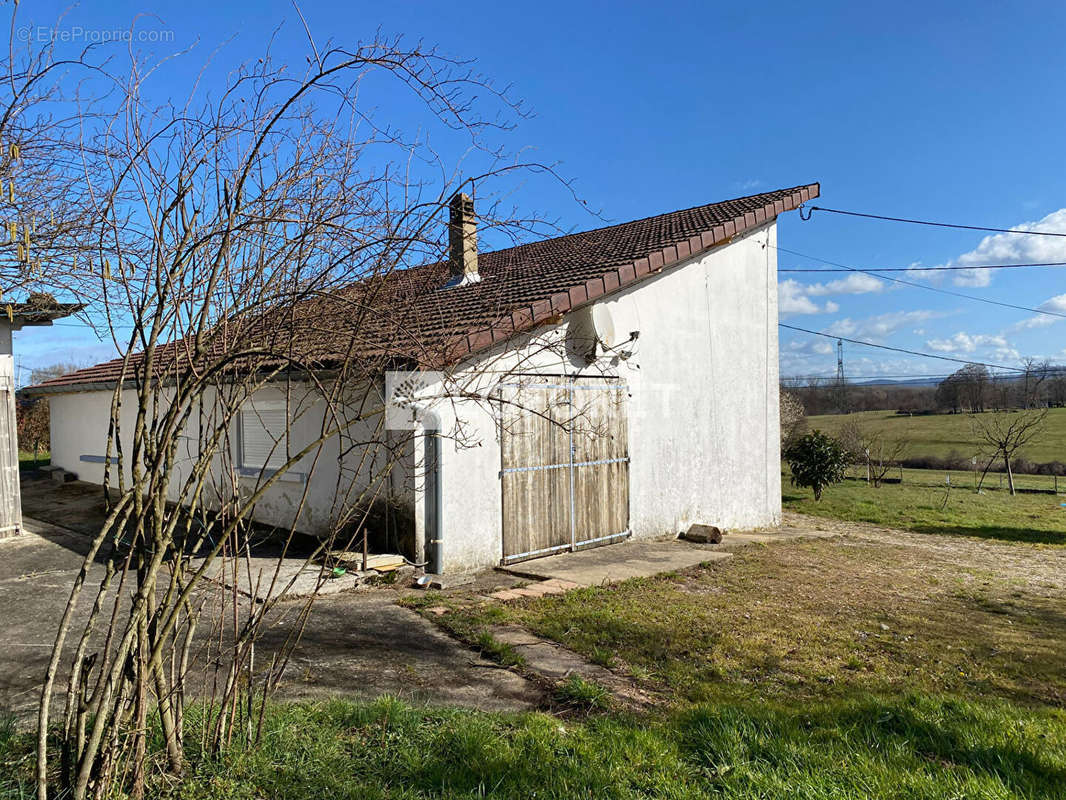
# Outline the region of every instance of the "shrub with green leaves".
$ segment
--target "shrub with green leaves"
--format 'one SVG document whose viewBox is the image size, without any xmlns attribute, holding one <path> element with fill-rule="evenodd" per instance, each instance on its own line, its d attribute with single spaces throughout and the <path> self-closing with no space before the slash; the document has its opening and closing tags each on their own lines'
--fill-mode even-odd
<svg viewBox="0 0 1066 800">
<path fill-rule="evenodd" d="M 792 442 L 783 455 L 792 474 L 791 481 L 793 485 L 812 489 L 815 500 L 820 500 L 824 487 L 844 480 L 848 460 L 846 451 L 839 441 L 817 429 Z"/>
</svg>

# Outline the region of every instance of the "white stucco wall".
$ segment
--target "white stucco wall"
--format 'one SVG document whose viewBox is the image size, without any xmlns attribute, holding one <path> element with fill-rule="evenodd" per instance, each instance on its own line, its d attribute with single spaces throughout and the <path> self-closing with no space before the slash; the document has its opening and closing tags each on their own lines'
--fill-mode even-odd
<svg viewBox="0 0 1066 800">
<path fill-rule="evenodd" d="M 382 449 L 369 451 L 364 459 L 362 449 L 352 449 L 343 469 L 338 458 L 342 438 L 335 435 L 302 459 L 258 501 L 252 518 L 262 523 L 294 528 L 313 535 L 325 535 L 346 503 L 353 502 L 368 485 L 379 486 L 409 505 L 414 499 L 409 475 L 411 458 L 400 453 L 401 459 L 382 484 L 377 482 L 391 456 Z M 103 484 L 108 431 L 113 391 L 89 391 L 49 395 L 51 414 L 52 464 L 61 466 L 87 482 Z M 288 392 L 294 418 L 289 432 L 291 452 L 296 452 L 322 436 L 324 404 L 317 394 L 309 393 L 298 383 Z M 171 482 L 171 499 L 175 499 L 184 479 L 188 476 L 198 447 L 195 420 L 188 425 L 179 448 L 177 474 Z M 121 434 L 126 455 L 131 452 L 136 403 L 134 389 L 123 390 Z M 348 429 L 349 441 L 373 441 L 377 416 Z M 216 458 L 213 482 L 219 481 L 219 472 L 239 465 L 235 424 L 228 459 Z M 265 387 L 254 394 L 254 401 L 285 401 L 287 393 L 283 385 Z M 253 492 L 260 478 L 258 474 L 239 474 L 236 479 L 242 491 Z M 112 474 L 112 486 L 118 479 Z"/>
<path fill-rule="evenodd" d="M 605 359 L 591 366 L 566 354 L 565 339 L 569 322 L 539 330 L 518 344 L 499 348 L 454 371 L 454 383 L 487 399 L 498 380 L 516 373 L 617 375 L 629 385 L 630 521 L 634 537 L 673 536 L 697 521 L 734 529 L 775 524 L 780 521 L 776 225 L 771 223 L 710 252 L 597 302 L 609 308 L 619 339 L 639 330 L 629 360 Z M 497 410 L 490 401 L 462 400 L 437 404 L 443 436 L 441 457 L 443 565 L 448 574 L 498 565 L 502 555 L 501 459 Z M 103 465 L 80 461 L 82 454 L 104 455 L 111 395 L 109 390 L 52 395 L 52 461 L 93 482 L 102 482 Z M 307 506 L 296 526 L 312 534 L 322 531 L 335 507 L 338 468 L 336 443 L 327 444 L 310 484 Z M 426 503 L 421 480 L 423 438 L 418 436 L 401 477 L 393 483 L 411 498 L 415 511 L 417 556 L 423 553 Z M 288 482 L 275 487 L 257 509 L 257 520 L 288 525 L 304 485 Z M 293 442 L 309 441 L 317 432 L 322 414 L 308 414 L 294 425 Z M 280 390 L 266 389 L 258 398 Z"/>
<path fill-rule="evenodd" d="M 499 377 L 517 372 L 615 374 L 629 385 L 630 521 L 634 537 L 673 536 L 699 521 L 732 530 L 780 523 L 776 224 L 769 224 L 729 244 L 597 302 L 609 307 L 616 334 L 623 338 L 631 331 L 640 331 L 629 360 L 605 360 L 590 366 L 567 357 L 564 343 L 568 322 L 543 332 L 518 350 L 501 349 L 473 363 L 455 379 L 468 388 L 478 386 L 486 393 Z M 443 403 L 443 429 L 455 433 L 454 418 L 461 419 L 461 435 L 443 439 L 442 474 L 443 497 L 442 522 L 445 572 L 458 572 L 496 565 L 502 557 L 499 423 L 490 403 Z M 416 503 L 416 520 L 421 527 L 424 501 Z"/>
<path fill-rule="evenodd" d="M 104 476 L 104 463 L 81 462 L 81 457 L 103 457 L 106 452 L 107 433 L 111 410 L 112 391 L 89 391 L 48 395 L 50 415 L 51 464 L 59 466 L 78 475 L 80 479 L 93 483 L 102 484 Z M 133 398 L 133 391 L 126 391 L 124 397 Z"/>
<path fill-rule="evenodd" d="M 13 351 L 13 331 L 18 328 L 5 320 L 0 323 L 0 413 L 3 417 L 3 433 L 0 437 L 0 446 L 3 450 L 0 466 L 0 539 L 21 532 L 22 520 L 19 469 L 19 446 L 17 432 L 16 400 L 15 391 L 16 384 Z"/>
</svg>

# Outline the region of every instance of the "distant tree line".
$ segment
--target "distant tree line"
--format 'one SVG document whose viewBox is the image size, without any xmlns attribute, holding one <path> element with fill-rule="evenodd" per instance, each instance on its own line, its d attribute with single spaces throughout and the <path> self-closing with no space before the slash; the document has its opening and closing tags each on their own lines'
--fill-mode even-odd
<svg viewBox="0 0 1066 800">
<path fill-rule="evenodd" d="M 1028 358 L 1016 374 L 992 374 L 981 364 L 967 364 L 933 386 L 844 386 L 838 382 L 809 382 L 806 386 L 782 388 L 780 405 L 782 452 L 791 465 L 791 456 L 828 453 L 826 442 L 807 434 L 806 414 L 838 413 L 842 407 L 849 411 L 895 409 L 899 413 L 964 413 L 970 416 L 974 450 L 968 455 L 953 451 L 946 456 L 906 456 L 908 443 L 901 439 L 890 440 L 882 432 L 862 427 L 857 418 L 844 422 L 832 443 L 839 446 L 847 463 L 866 467 L 868 480 L 878 487 L 892 468 L 966 470 L 972 467 L 981 471 L 980 486 L 989 472 L 1005 472 L 1011 494 L 1015 493 L 1014 474 L 1066 475 L 1066 464 L 1060 461 L 1035 463 L 1020 455 L 1023 448 L 1043 433 L 1049 408 L 1066 405 L 1066 367 L 1052 365 L 1047 362 Z M 813 487 L 817 500 L 822 488 L 810 483 L 796 483 Z"/>
<path fill-rule="evenodd" d="M 955 413 L 977 413 L 1015 409 L 1023 410 L 1066 406 L 1066 367 L 1027 358 L 1016 373 L 993 374 L 983 365 L 967 364 L 936 384 L 920 385 L 863 385 L 847 384 L 843 389 L 835 379 L 810 379 L 805 384 L 782 387 L 782 391 L 790 394 L 805 408 L 808 415 L 816 415 L 881 410 L 892 410 L 906 414 Z"/>
<path fill-rule="evenodd" d="M 936 410 L 935 395 L 937 386 L 933 385 L 894 385 L 890 384 L 868 385 L 847 384 L 844 393 L 834 379 L 811 379 L 800 385 L 790 385 L 781 389 L 794 395 L 810 415 L 817 415 L 880 410 L 894 410 L 906 413 L 931 413 Z"/>
</svg>

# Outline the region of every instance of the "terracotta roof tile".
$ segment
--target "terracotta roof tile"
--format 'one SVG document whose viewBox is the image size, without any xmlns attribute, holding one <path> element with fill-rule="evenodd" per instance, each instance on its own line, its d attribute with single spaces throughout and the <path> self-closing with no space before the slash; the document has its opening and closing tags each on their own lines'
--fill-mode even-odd
<svg viewBox="0 0 1066 800">
<path fill-rule="evenodd" d="M 734 237 L 819 195 L 818 183 L 739 198 L 479 254 L 480 283 L 441 290 L 448 276 L 447 264 L 440 263 L 396 272 L 337 292 L 329 298 L 305 300 L 266 323 L 256 335 L 283 350 L 297 346 L 303 363 L 327 364 L 355 356 L 408 359 L 433 368 L 455 363 L 510 336 L 557 319 L 559 315 L 606 294 L 622 289 L 711 248 L 726 244 Z M 32 386 L 39 391 L 73 391 L 118 381 L 123 359 L 116 359 Z M 166 352 L 176 354 L 180 364 L 181 343 L 172 343 Z M 347 331 L 337 320 L 353 320 Z M 359 310 L 370 308 L 371 316 L 361 316 Z M 317 321 L 330 320 L 326 328 Z"/>
</svg>

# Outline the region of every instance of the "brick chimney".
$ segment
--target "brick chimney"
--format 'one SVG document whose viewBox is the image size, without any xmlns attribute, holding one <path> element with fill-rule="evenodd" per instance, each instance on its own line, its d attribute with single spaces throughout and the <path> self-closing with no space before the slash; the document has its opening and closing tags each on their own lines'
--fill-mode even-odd
<svg viewBox="0 0 1066 800">
<path fill-rule="evenodd" d="M 449 267 L 450 279 L 445 286 L 460 286 L 480 282 L 481 278 L 478 272 L 476 217 L 472 198 L 464 193 L 457 193 L 452 198 L 449 205 L 450 212 L 449 225 Z"/>
</svg>

